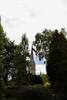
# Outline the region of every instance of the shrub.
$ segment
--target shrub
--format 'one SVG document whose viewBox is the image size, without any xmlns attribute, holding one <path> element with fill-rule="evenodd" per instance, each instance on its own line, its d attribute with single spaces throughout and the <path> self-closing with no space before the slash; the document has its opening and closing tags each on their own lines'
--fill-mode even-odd
<svg viewBox="0 0 67 100">
<path fill-rule="evenodd" d="M 33 75 L 31 78 L 30 83 L 33 85 L 37 84 L 41 84 L 42 86 L 43 82 L 41 77 L 37 75 Z"/>
</svg>

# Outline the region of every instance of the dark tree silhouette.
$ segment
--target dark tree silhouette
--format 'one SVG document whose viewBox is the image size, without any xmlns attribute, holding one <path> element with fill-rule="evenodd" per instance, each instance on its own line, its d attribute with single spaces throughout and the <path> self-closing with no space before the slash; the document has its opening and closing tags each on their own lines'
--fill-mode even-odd
<svg viewBox="0 0 67 100">
<path fill-rule="evenodd" d="M 22 37 L 21 43 L 18 45 L 17 46 L 15 54 L 15 59 L 14 60 L 16 68 L 17 73 L 16 74 L 16 81 L 17 85 L 27 84 L 24 82 L 26 82 L 26 78 L 27 72 L 26 68 L 29 66 L 29 60 L 27 60 L 27 57 L 29 57 L 29 52 L 28 45 L 29 47 L 28 42 L 28 40 L 26 36 L 26 35 L 25 33 Z"/>
<path fill-rule="evenodd" d="M 1 100 L 4 93 L 4 88 L 5 90 L 3 78 L 4 72 L 3 74 L 4 70 L 3 59 L 4 58 L 3 53 L 5 49 L 4 48 L 5 44 L 6 46 L 7 40 L 6 35 L 1 24 L 0 25 L 0 98 Z"/>
<path fill-rule="evenodd" d="M 64 89 L 65 86 L 66 88 L 67 77 L 66 79 L 67 75 L 67 41 L 65 37 L 62 33 L 59 33 L 56 29 L 52 37 L 52 39 L 49 50 L 48 60 L 47 61 L 47 68 L 46 66 L 47 70 L 47 73 L 49 77 L 49 79 L 53 87 L 54 86 L 55 88 L 59 88 L 60 91 L 60 89 Z"/>
<path fill-rule="evenodd" d="M 14 43 L 14 42 L 9 41 L 7 44 L 6 46 L 5 44 L 5 50 L 3 54 L 4 54 L 4 58 L 3 62 L 4 66 L 4 79 L 5 85 L 8 85 L 8 79 L 9 81 L 8 76 L 10 75 L 12 77 L 14 73 L 15 70 L 14 61 L 15 54 L 16 46 Z"/>
</svg>

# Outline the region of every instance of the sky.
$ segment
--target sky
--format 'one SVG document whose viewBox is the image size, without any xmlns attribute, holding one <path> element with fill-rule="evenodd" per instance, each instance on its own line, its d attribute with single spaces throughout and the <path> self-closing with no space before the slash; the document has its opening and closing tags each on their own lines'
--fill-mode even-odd
<svg viewBox="0 0 67 100">
<path fill-rule="evenodd" d="M 55 29 L 61 29 L 63 26 L 63 28 L 67 28 L 67 20 L 66 22 L 67 16 L 67 0 L 0 0 L 0 13 L 2 26 L 3 26 L 5 31 L 7 35 L 11 40 L 15 40 L 15 43 L 19 43 L 21 40 L 21 35 L 22 37 L 23 33 L 26 33 L 28 38 L 29 38 L 29 41 L 30 47 L 35 38 L 35 34 L 38 32 L 42 32 L 45 28 L 54 30 Z"/>
</svg>

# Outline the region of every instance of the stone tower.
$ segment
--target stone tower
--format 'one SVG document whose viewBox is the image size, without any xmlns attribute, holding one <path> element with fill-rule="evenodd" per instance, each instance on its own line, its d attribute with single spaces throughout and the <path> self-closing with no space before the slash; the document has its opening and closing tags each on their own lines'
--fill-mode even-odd
<svg viewBox="0 0 67 100">
<path fill-rule="evenodd" d="M 31 48 L 31 49 L 30 62 L 29 73 L 33 74 L 34 76 L 35 74 L 35 64 L 33 50 L 34 52 L 33 48 L 33 44 Z"/>
</svg>

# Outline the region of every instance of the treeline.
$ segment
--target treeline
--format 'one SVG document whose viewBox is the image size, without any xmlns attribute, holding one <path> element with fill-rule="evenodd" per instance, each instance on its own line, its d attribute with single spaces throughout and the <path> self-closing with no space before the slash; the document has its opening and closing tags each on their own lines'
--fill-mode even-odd
<svg viewBox="0 0 67 100">
<path fill-rule="evenodd" d="M 26 68 L 29 67 L 30 60 L 28 59 L 30 58 L 29 49 L 28 38 L 27 40 L 26 34 L 23 35 L 21 39 L 21 42 L 17 45 L 13 42 L 15 41 L 11 41 L 7 38 L 2 26 L 1 24 L 0 27 L 0 96 L 4 95 L 4 92 L 5 86 L 12 85 L 17 85 L 26 84 L 25 81 L 26 83 L 26 79 L 27 73 Z M 10 79 L 11 81 L 11 82 L 9 81 Z"/>
<path fill-rule="evenodd" d="M 39 58 L 40 60 L 45 57 L 46 60 L 43 62 L 46 63 L 46 69 L 49 80 L 51 85 L 51 89 L 53 92 L 54 93 L 60 97 L 60 98 L 57 99 L 60 99 L 61 98 L 61 100 L 65 99 L 66 100 L 67 98 L 66 94 L 67 96 L 67 33 L 62 27 L 61 31 L 55 30 L 53 31 L 49 30 L 45 30 L 41 33 L 37 33 L 35 37 L 35 41 L 34 44 L 36 48 L 37 52 L 39 56 Z"/>
<path fill-rule="evenodd" d="M 66 91 L 67 83 L 67 65 L 67 42 L 66 35 L 67 37 L 67 33 L 62 27 L 61 31 L 55 30 L 54 31 L 46 29 L 41 33 L 37 33 L 35 37 L 35 41 L 33 41 L 33 45 L 35 48 L 35 50 L 34 50 L 36 54 L 39 58 L 39 60 L 42 60 L 42 58 L 46 58 L 45 59 L 44 63 L 46 63 L 46 67 L 47 75 L 51 84 L 51 87 L 56 90 L 57 92 L 59 87 L 59 92 L 64 92 Z M 8 85 L 15 86 L 28 85 L 30 81 L 31 75 L 28 71 L 27 69 L 29 69 L 30 65 L 30 57 L 29 48 L 28 37 L 27 39 L 26 34 L 23 34 L 21 38 L 21 42 L 18 45 L 13 42 L 15 41 L 11 41 L 7 38 L 2 26 L 1 24 L 0 27 L 0 97 L 4 96 L 5 86 L 10 86 Z M 40 78 L 36 77 L 36 81 L 38 79 Z M 41 80 L 38 82 L 42 82 Z M 10 80 L 12 81 L 9 81 Z"/>
<path fill-rule="evenodd" d="M 2 99 L 3 96 L 4 98 L 6 88 L 8 87 L 6 86 L 16 86 L 29 85 L 31 84 L 40 82 L 41 85 L 42 81 L 41 78 L 35 75 L 33 76 L 30 72 L 29 74 L 29 70 L 28 70 L 30 66 L 30 61 L 31 61 L 29 49 L 28 37 L 27 39 L 26 34 L 23 34 L 21 38 L 21 41 L 18 45 L 13 42 L 15 41 L 10 41 L 9 38 L 7 38 L 6 34 L 3 29 L 2 25 L 0 25 L 0 98 Z M 36 77 L 36 81 L 35 79 Z"/>
</svg>

